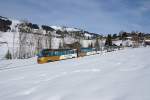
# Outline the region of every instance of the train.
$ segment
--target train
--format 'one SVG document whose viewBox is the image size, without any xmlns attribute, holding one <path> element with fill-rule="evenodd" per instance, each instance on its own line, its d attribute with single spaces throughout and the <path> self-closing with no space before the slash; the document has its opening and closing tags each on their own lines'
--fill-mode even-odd
<svg viewBox="0 0 150 100">
<path fill-rule="evenodd" d="M 56 61 L 68 59 L 80 57 L 86 56 L 93 55 L 98 53 L 95 48 L 81 48 L 80 50 L 76 49 L 44 49 L 39 52 L 37 56 L 38 56 L 37 61 L 39 64 L 43 64 L 44 63 Z"/>
<path fill-rule="evenodd" d="M 75 49 L 44 49 L 38 54 L 38 58 L 37 61 L 40 65 L 41 64 L 54 61 L 62 60 L 66 59 L 75 58 L 77 57 L 77 50 Z"/>
<path fill-rule="evenodd" d="M 81 48 L 79 52 L 79 57 L 87 56 L 97 54 L 98 52 L 97 53 L 95 48 Z"/>
</svg>

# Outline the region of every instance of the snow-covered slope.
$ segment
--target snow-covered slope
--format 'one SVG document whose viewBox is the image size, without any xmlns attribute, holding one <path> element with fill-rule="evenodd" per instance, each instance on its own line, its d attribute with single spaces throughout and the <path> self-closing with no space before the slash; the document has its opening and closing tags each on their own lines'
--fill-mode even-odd
<svg viewBox="0 0 150 100">
<path fill-rule="evenodd" d="M 9 27 L 11 27 L 11 31 L 15 32 L 18 31 L 18 25 L 21 24 L 21 21 L 17 20 L 11 20 L 12 22 L 11 26 Z"/>
<path fill-rule="evenodd" d="M 18 31 L 18 26 L 23 23 L 28 23 L 32 24 L 32 22 L 25 21 L 15 20 L 13 19 L 0 16 L 0 20 L 5 20 L 5 21 L 9 20 L 11 22 L 10 29 L 9 31 L 14 32 L 14 31 Z M 81 31 L 79 32 L 84 32 L 84 30 L 80 29 L 67 26 L 48 26 L 54 29 L 55 31 L 60 30 L 61 31 L 74 32 Z M 93 37 L 95 34 L 90 33 L 92 34 L 89 33 L 86 33 L 85 37 L 87 34 L 89 37 Z M 38 25 L 38 27 L 42 27 L 40 26 Z M 5 23 L 7 23 L 6 21 Z M 32 28 L 33 28 L 33 27 L 32 26 Z M 97 35 L 98 35 L 98 34 L 97 33 Z"/>
<path fill-rule="evenodd" d="M 76 28 L 67 27 L 55 26 L 49 26 L 56 30 L 59 30 L 64 31 L 65 30 L 69 32 L 72 31 L 82 31 Z"/>
<path fill-rule="evenodd" d="M 49 63 L 40 65 L 41 64 L 36 64 L 36 59 L 18 60 L 0 61 L 0 99 L 3 100 L 150 100 L 150 85 L 149 87 L 150 81 L 150 59 L 148 59 L 150 56 L 150 48 L 138 48 L 136 49 L 127 49 L 119 51 L 112 52 L 101 55 L 88 56 L 86 57 L 67 60 Z"/>
</svg>

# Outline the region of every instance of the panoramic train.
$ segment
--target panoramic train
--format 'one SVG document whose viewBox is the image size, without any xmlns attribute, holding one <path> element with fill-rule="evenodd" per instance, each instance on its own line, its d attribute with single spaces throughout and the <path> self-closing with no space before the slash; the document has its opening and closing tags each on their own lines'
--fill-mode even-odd
<svg viewBox="0 0 150 100">
<path fill-rule="evenodd" d="M 79 52 L 79 56 L 82 56 L 80 57 L 85 56 L 93 55 L 97 53 L 95 48 L 81 48 Z"/>
<path fill-rule="evenodd" d="M 61 60 L 72 58 L 76 58 L 77 57 L 77 53 L 76 49 L 43 49 L 38 55 L 37 63 L 38 62 L 40 64 L 48 62 L 56 61 Z"/>
<path fill-rule="evenodd" d="M 81 48 L 80 50 L 74 49 L 43 49 L 38 55 L 37 62 L 40 64 L 46 63 L 48 62 L 57 61 L 61 60 L 74 58 L 86 56 L 91 55 L 93 55 L 97 53 L 95 48 Z"/>
</svg>

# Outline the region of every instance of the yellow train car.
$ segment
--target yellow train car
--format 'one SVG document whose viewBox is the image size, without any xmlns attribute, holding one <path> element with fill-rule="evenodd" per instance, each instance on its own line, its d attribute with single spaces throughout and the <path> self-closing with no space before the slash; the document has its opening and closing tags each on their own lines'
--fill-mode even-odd
<svg viewBox="0 0 150 100">
<path fill-rule="evenodd" d="M 37 61 L 40 65 L 41 64 L 54 61 L 62 60 L 72 58 L 76 58 L 77 57 L 77 53 L 76 49 L 44 49 L 38 54 L 38 58 Z"/>
</svg>

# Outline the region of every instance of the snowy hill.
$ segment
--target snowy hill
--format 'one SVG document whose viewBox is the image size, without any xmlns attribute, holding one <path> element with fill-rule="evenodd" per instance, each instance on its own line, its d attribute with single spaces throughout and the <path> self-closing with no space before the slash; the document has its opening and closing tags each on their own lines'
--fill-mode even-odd
<svg viewBox="0 0 150 100">
<path fill-rule="evenodd" d="M 47 48 L 55 49 L 62 48 L 67 44 L 72 44 L 76 42 L 79 42 L 82 46 L 83 47 L 87 47 L 92 44 L 93 44 L 94 46 L 96 37 L 100 37 L 100 35 L 98 34 L 92 33 L 75 28 L 67 27 L 61 26 L 63 27 L 57 26 L 52 26 L 42 25 L 40 26 L 27 21 L 23 21 L 15 20 L 9 18 L 3 17 L 0 16 L 0 47 L 2 48 L 0 51 L 0 59 L 5 57 L 9 50 L 11 56 L 13 57 L 11 58 L 28 58 L 33 57 L 41 50 Z"/>
<path fill-rule="evenodd" d="M 135 49 L 127 49 L 119 51 L 112 52 L 101 55 L 97 55 L 61 61 L 44 64 L 40 65 L 41 64 L 36 64 L 36 60 L 35 58 L 23 60 L 0 61 L 0 96 L 1 100 L 60 100 L 150 100 L 150 85 L 149 87 L 150 81 L 150 59 L 146 59 L 150 57 L 150 48 L 139 48 Z"/>
<path fill-rule="evenodd" d="M 18 28 L 20 24 L 25 23 L 29 23 L 33 24 L 31 22 L 25 21 L 21 21 L 8 18 L 0 16 L 0 22 L 1 20 L 0 25 L 5 23 L 6 22 L 2 23 L 2 21 L 10 21 L 11 23 L 11 25 L 7 25 L 10 27 L 10 30 L 6 30 L 12 32 L 17 31 L 19 31 L 15 29 Z M 60 30 L 60 31 L 64 31 L 64 30 L 68 32 L 78 32 L 76 31 L 80 32 L 84 32 L 82 29 L 75 28 L 63 26 L 48 26 L 54 29 L 55 31 Z M 89 37 L 92 37 L 96 35 L 97 34 L 93 34 L 89 32 L 85 32 L 85 33 L 89 35 Z M 37 25 L 38 27 L 42 27 L 36 24 L 33 25 Z M 0 26 L 0 30 L 1 32 L 1 28 Z M 36 27 L 31 27 L 34 28 Z"/>
</svg>

